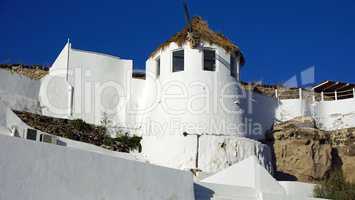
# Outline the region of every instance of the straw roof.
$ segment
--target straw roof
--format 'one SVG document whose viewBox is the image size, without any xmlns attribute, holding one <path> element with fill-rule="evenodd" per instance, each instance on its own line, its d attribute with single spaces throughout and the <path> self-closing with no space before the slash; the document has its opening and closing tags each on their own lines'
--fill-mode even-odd
<svg viewBox="0 0 355 200">
<path fill-rule="evenodd" d="M 191 22 L 193 33 L 193 37 L 192 37 L 194 41 L 190 41 L 190 44 L 197 42 L 202 41 L 217 45 L 225 49 L 227 52 L 235 54 L 236 56 L 241 55 L 241 66 L 245 63 L 244 57 L 239 47 L 231 42 L 229 39 L 222 34 L 214 31 L 209 28 L 208 23 L 198 16 L 193 18 Z M 189 33 L 189 27 L 190 26 L 186 25 L 183 30 L 177 33 L 171 38 L 159 46 L 151 55 L 152 57 L 158 52 L 166 47 L 171 43 L 174 42 L 181 46 L 186 42 L 190 40 Z"/>
</svg>

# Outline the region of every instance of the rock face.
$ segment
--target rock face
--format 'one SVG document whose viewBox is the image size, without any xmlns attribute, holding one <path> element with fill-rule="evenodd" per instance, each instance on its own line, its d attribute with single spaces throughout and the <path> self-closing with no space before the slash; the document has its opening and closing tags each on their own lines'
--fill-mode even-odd
<svg viewBox="0 0 355 200">
<path fill-rule="evenodd" d="M 328 132 L 319 130 L 315 127 L 315 123 L 312 118 L 304 117 L 300 117 L 283 123 L 274 125 L 273 134 L 266 140 L 274 152 L 275 166 L 276 170 L 275 177 L 281 180 L 296 180 L 310 182 L 320 180 L 327 176 L 331 170 L 338 168 L 342 168 L 347 179 L 352 182 L 355 182 L 355 172 L 353 172 L 355 165 L 355 138 L 355 129 L 346 129 Z"/>
</svg>

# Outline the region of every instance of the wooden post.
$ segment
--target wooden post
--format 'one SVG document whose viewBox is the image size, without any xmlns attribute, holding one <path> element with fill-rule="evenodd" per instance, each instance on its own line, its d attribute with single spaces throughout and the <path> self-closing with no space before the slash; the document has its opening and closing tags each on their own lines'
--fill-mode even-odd
<svg viewBox="0 0 355 200">
<path fill-rule="evenodd" d="M 321 95 L 321 101 L 324 101 L 324 92 L 322 90 Z"/>
<path fill-rule="evenodd" d="M 278 100 L 278 91 L 279 90 L 275 89 L 275 96 Z"/>
</svg>

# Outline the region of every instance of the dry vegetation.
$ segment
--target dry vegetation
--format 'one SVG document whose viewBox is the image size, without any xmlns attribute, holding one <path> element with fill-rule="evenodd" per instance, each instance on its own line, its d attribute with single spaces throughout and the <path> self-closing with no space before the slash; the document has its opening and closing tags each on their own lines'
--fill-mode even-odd
<svg viewBox="0 0 355 200">
<path fill-rule="evenodd" d="M 136 136 L 129 136 L 126 134 L 117 135 L 116 138 L 112 138 L 106 134 L 106 127 L 102 126 L 97 126 L 90 124 L 86 123 L 82 120 L 79 119 L 73 120 L 49 117 L 31 113 L 18 111 L 14 111 L 21 120 L 31 127 L 40 131 L 61 137 L 92 144 L 114 151 L 127 152 L 127 153 L 133 150 L 140 150 L 140 142 L 141 138 Z"/>
<path fill-rule="evenodd" d="M 15 73 L 31 78 L 31 79 L 38 80 L 42 78 L 48 74 L 48 68 L 44 67 L 40 65 L 32 65 L 14 64 L 0 64 L 0 69 L 3 69 L 8 70 L 11 72 Z"/>
</svg>

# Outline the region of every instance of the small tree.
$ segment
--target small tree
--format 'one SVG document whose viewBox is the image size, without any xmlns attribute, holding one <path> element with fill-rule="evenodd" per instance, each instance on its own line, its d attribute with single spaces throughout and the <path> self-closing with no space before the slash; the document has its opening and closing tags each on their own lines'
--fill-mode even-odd
<svg viewBox="0 0 355 200">
<path fill-rule="evenodd" d="M 320 184 L 315 187 L 314 192 L 314 196 L 318 198 L 323 198 L 337 200 L 354 200 L 355 198 L 355 185 L 347 182 L 346 181 L 344 176 L 342 170 L 335 170 L 329 177 L 329 178 L 321 182 L 320 183 Z"/>
</svg>

